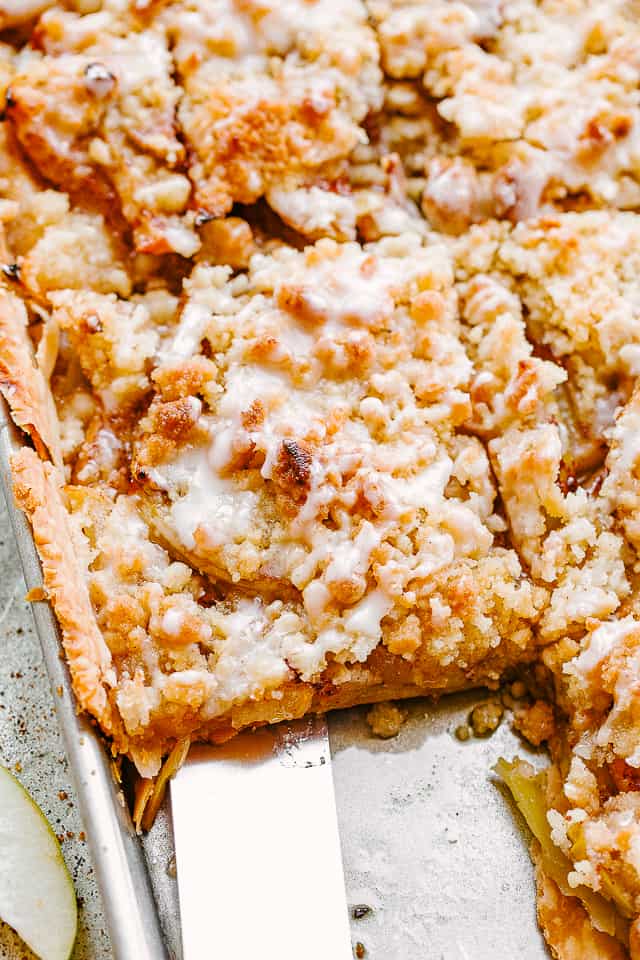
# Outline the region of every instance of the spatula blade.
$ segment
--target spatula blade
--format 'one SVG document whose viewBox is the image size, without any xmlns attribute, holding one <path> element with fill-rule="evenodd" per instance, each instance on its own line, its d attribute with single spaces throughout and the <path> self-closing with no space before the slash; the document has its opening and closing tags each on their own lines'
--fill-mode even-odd
<svg viewBox="0 0 640 960">
<path fill-rule="evenodd" d="M 242 734 L 220 747 L 196 746 L 172 782 L 171 790 L 184 960 L 209 960 L 213 957 L 237 958 L 266 957 L 286 960 L 348 960 L 352 955 L 326 720 L 319 716 Z"/>
</svg>

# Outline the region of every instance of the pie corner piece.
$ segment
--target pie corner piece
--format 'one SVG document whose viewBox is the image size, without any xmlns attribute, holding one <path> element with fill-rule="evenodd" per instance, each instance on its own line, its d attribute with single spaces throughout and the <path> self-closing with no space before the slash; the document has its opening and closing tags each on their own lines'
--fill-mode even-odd
<svg viewBox="0 0 640 960">
<path fill-rule="evenodd" d="M 549 745 L 553 764 L 531 790 L 539 829 L 538 902 L 541 929 L 559 959 L 636 956 L 640 874 L 637 567 L 640 458 L 637 377 L 640 372 L 640 193 L 631 162 L 640 115 L 635 95 L 640 33 L 625 5 L 373 2 L 276 4 L 190 1 L 129 5 L 106 0 L 92 13 L 45 2 L 17 6 L 0 2 L 0 71 L 7 101 L 0 154 L 3 275 L 0 296 L 0 387 L 28 441 L 13 461 L 16 500 L 30 519 L 78 700 L 148 782 L 188 739 L 222 741 L 243 728 L 354 704 L 498 684 L 514 667 L 528 674 L 551 701 L 522 710 L 519 727 Z"/>
</svg>

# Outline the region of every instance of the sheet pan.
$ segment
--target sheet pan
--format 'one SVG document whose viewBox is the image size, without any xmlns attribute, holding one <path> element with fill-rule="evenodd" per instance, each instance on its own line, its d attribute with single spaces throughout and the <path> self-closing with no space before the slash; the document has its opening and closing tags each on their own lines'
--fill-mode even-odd
<svg viewBox="0 0 640 960">
<path fill-rule="evenodd" d="M 533 877 L 521 823 L 489 769 L 499 756 L 525 755 L 536 764 L 544 763 L 544 755 L 531 753 L 504 723 L 490 739 L 459 742 L 453 732 L 485 694 L 481 691 L 447 697 L 438 704 L 422 699 L 407 704 L 408 719 L 398 736 L 389 742 L 373 737 L 365 721 L 366 708 L 338 713 L 330 717 L 332 753 L 349 906 L 364 905 L 371 909 L 352 923 L 353 943 L 362 943 L 370 960 L 504 960 L 516 956 L 523 960 L 543 960 L 548 956 L 535 922 Z M 47 603 L 34 603 L 33 612 L 95 864 L 115 960 L 181 959 L 180 929 L 169 809 L 163 807 L 151 832 L 141 840 L 135 835 L 122 793 L 115 783 L 103 742 L 91 724 L 77 714 L 66 666 L 60 658 L 57 627 Z M 22 443 L 3 406 L 0 410 L 0 474 L 28 588 L 41 584 L 40 568 L 28 525 L 10 496 L 9 455 Z M 212 904 L 211 955 L 215 957 L 215 908 Z"/>
</svg>

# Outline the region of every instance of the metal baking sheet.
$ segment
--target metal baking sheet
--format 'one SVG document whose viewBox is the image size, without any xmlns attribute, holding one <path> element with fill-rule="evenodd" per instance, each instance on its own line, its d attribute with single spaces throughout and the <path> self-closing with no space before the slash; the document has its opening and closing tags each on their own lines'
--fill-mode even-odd
<svg viewBox="0 0 640 960">
<path fill-rule="evenodd" d="M 505 722 L 490 738 L 458 742 L 453 731 L 485 695 L 481 691 L 446 697 L 438 704 L 418 699 L 407 704 L 408 719 L 396 738 L 385 741 L 374 737 L 365 721 L 366 707 L 330 715 L 330 728 L 337 802 L 349 905 L 370 907 L 365 916 L 351 921 L 353 944 L 360 942 L 371 960 L 503 960 L 516 956 L 523 960 L 549 960 L 535 920 L 532 869 L 518 818 L 489 770 L 499 756 L 527 755 L 536 763 L 545 762 L 542 754 L 531 755 Z M 90 841 L 115 960 L 155 960 L 164 956 L 181 958 L 179 917 L 169 810 L 163 808 L 151 832 L 141 841 L 134 835 L 121 793 L 114 784 L 102 741 L 90 724 L 77 716 L 66 668 L 59 657 L 57 627 L 46 603 L 36 603 L 33 611 L 88 837 Z M 40 583 L 39 567 L 27 525 L 8 495 L 7 501 L 28 588 Z M 20 440 L 5 421 L 0 430 L 0 472 L 5 490 L 9 489 L 8 454 Z M 211 945 L 215 954 L 215 912 L 212 904 Z"/>
</svg>

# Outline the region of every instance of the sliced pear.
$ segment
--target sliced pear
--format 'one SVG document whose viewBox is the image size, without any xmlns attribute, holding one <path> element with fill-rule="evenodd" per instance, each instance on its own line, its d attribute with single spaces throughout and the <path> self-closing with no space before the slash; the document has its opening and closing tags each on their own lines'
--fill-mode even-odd
<svg viewBox="0 0 640 960">
<path fill-rule="evenodd" d="M 68 960 L 75 940 L 77 927 L 77 906 L 73 883 L 64 861 L 59 844 L 48 822 L 40 809 L 9 771 L 0 766 L 0 918 L 10 925 L 41 960 Z"/>
</svg>

